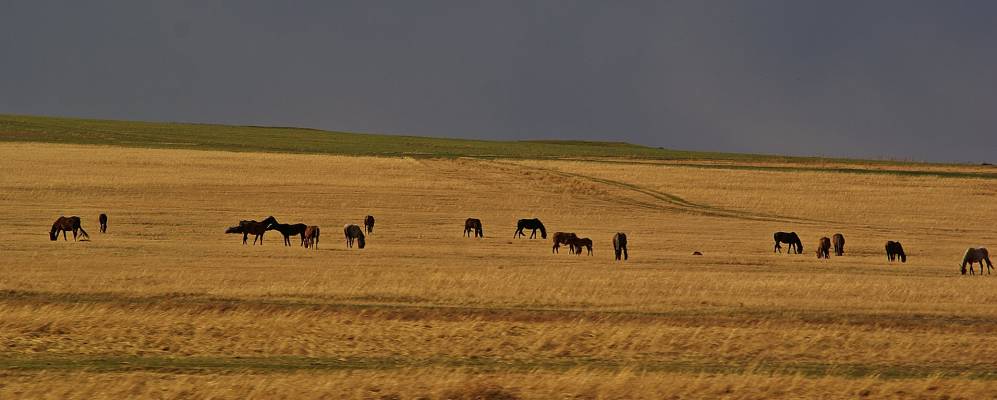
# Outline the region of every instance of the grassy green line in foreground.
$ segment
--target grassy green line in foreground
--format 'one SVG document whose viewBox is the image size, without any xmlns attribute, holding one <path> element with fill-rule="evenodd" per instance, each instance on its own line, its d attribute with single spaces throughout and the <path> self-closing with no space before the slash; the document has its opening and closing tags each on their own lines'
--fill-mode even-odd
<svg viewBox="0 0 997 400">
<path fill-rule="evenodd" d="M 385 370 L 409 368 L 431 368 L 460 369 L 484 372 L 504 372 L 563 371 L 574 369 L 613 371 L 625 369 L 645 372 L 733 374 L 756 373 L 811 376 L 809 377 L 834 376 L 849 378 L 862 378 L 872 376 L 884 379 L 905 379 L 935 377 L 961 377 L 970 379 L 997 380 L 997 367 L 990 365 L 886 365 L 806 362 L 802 363 L 729 361 L 725 362 L 678 360 L 621 361 L 589 358 L 570 358 L 539 360 L 508 359 L 476 357 L 460 358 L 439 357 L 428 359 L 406 359 L 385 357 L 353 358 L 287 356 L 267 357 L 166 357 L 162 356 L 48 357 L 0 357 L 0 370 L 17 371 L 60 371 L 119 372 L 133 371 L 203 373 L 242 372 L 276 373 L 315 370 Z"/>
</svg>

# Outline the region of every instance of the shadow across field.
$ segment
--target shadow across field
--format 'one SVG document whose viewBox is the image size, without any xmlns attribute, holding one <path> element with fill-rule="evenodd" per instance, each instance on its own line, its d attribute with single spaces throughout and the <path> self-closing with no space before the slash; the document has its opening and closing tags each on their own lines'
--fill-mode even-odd
<svg viewBox="0 0 997 400">
<path fill-rule="evenodd" d="M 481 307 L 456 305 L 380 303 L 350 299 L 284 298 L 223 298 L 191 293 L 173 293 L 145 296 L 132 296 L 114 293 L 54 293 L 5 290 L 0 292 L 0 304 L 41 306 L 50 305 L 74 305 L 89 304 L 120 308 L 129 312 L 165 310 L 183 310 L 191 314 L 250 311 L 262 314 L 270 314 L 300 311 L 317 313 L 364 316 L 392 320 L 428 320 L 465 321 L 469 319 L 516 322 L 595 322 L 618 323 L 632 322 L 647 323 L 654 322 L 677 326 L 710 326 L 743 327 L 761 324 L 785 324 L 791 326 L 802 324 L 827 325 L 845 325 L 869 328 L 890 328 L 910 330 L 944 329 L 951 332 L 991 332 L 997 329 L 997 320 L 985 316 L 915 313 L 898 314 L 885 312 L 747 307 L 712 307 L 675 309 L 666 311 L 602 310 L 566 308 L 508 307 Z"/>
<path fill-rule="evenodd" d="M 997 380 L 997 367 L 991 364 L 931 365 L 920 366 L 898 365 L 869 365 L 814 363 L 786 363 L 759 361 L 747 362 L 728 361 L 722 362 L 696 361 L 621 361 L 589 358 L 570 358 L 539 361 L 482 357 L 411 359 L 381 357 L 363 358 L 309 357 L 286 356 L 274 357 L 193 357 L 109 356 L 102 357 L 0 357 L 0 370 L 26 371 L 149 372 L 178 373 L 258 372 L 280 373 L 313 370 L 381 370 L 423 368 L 458 368 L 465 371 L 484 372 L 507 372 L 566 371 L 575 369 L 616 371 L 626 369 L 637 372 L 659 372 L 705 374 L 768 374 L 801 375 L 811 377 L 836 376 L 850 378 L 862 378 L 874 376 L 883 379 L 895 379 L 959 377 L 965 379 Z"/>
</svg>

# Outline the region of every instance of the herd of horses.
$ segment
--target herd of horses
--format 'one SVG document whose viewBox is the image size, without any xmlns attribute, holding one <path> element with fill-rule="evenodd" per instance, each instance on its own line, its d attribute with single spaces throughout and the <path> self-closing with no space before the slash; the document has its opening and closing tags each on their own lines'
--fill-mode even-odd
<svg viewBox="0 0 997 400">
<path fill-rule="evenodd" d="M 971 247 L 965 252 L 961 266 L 961 274 L 965 275 L 969 266 L 968 271 L 971 275 L 975 275 L 973 264 L 978 262 L 980 266 L 980 272 L 982 276 L 985 262 L 987 275 L 991 274 L 993 266 L 989 258 L 988 250 L 982 247 L 976 248 Z M 836 233 L 830 238 L 822 237 L 818 240 L 817 259 L 830 259 L 830 251 L 833 245 L 835 256 L 844 256 L 845 237 L 840 233 Z M 776 232 L 773 237 L 775 243 L 773 252 L 781 252 L 782 244 L 787 244 L 789 248 L 786 253 L 792 253 L 803 254 L 803 244 L 796 232 Z M 899 261 L 905 264 L 907 256 L 900 242 L 896 241 L 887 241 L 885 247 L 887 258 L 889 262 Z"/>
<path fill-rule="evenodd" d="M 320 227 L 303 223 L 289 224 L 279 223 L 275 217 L 269 216 L 260 221 L 243 220 L 225 230 L 225 234 L 243 234 L 243 245 L 248 244 L 248 235 L 254 235 L 253 244 L 263 244 L 263 237 L 266 232 L 274 230 L 282 234 L 284 246 L 291 246 L 290 237 L 299 236 L 301 247 L 317 249 L 319 243 Z M 68 240 L 66 232 L 72 232 L 75 240 L 89 240 L 89 234 L 82 228 L 80 216 L 61 216 L 53 223 L 49 236 L 51 241 L 56 241 L 61 232 L 64 240 Z M 584 248 L 588 255 L 593 255 L 593 241 L 589 238 L 580 237 L 572 232 L 554 232 L 552 253 L 558 253 L 561 246 L 567 245 L 571 254 L 581 254 Z M 343 231 L 347 247 L 352 248 L 355 243 L 360 250 L 365 248 L 367 236 L 374 232 L 375 218 L 368 214 L 363 220 L 363 228 L 356 224 L 348 224 L 344 226 Z M 981 276 L 985 265 L 988 276 L 994 268 L 986 248 L 971 248 L 965 252 L 960 271 L 964 276 L 968 272 L 975 276 L 973 265 L 979 263 Z M 830 238 L 825 236 L 818 239 L 817 252 L 817 259 L 828 259 L 832 250 L 837 257 L 844 256 L 845 237 L 840 233 L 836 233 Z M 788 245 L 787 253 L 803 254 L 802 240 L 796 232 L 775 232 L 773 238 L 775 243 L 773 252 L 782 252 L 782 244 Z M 514 238 L 526 237 L 525 230 L 531 230 L 530 239 L 535 238 L 538 230 L 542 239 L 547 239 L 547 230 L 538 218 L 518 220 Z M 618 232 L 611 238 L 616 260 L 628 260 L 627 237 L 624 232 Z M 885 250 L 889 262 L 898 261 L 905 263 L 908 257 L 899 241 L 886 241 Z M 476 218 L 466 218 L 464 226 L 464 237 L 484 238 L 482 222 Z M 102 212 L 98 218 L 100 233 L 107 233 L 108 216 Z M 697 251 L 693 255 L 703 255 Z"/>
<path fill-rule="evenodd" d="M 262 246 L 264 234 L 268 231 L 275 230 L 283 236 L 283 242 L 285 246 L 291 246 L 290 238 L 294 236 L 300 236 L 300 245 L 305 248 L 317 249 L 320 237 L 320 227 L 303 223 L 289 224 L 279 223 L 275 217 L 269 216 L 260 221 L 250 220 L 241 220 L 239 224 L 226 229 L 225 234 L 243 234 L 243 245 L 248 244 L 248 235 L 254 235 L 254 246 L 258 241 Z M 373 232 L 374 224 L 374 217 L 369 215 L 364 219 L 364 231 L 357 224 L 348 224 L 344 226 L 344 231 L 347 247 L 352 248 L 355 242 L 361 250 L 365 247 L 365 229 L 368 234 Z"/>
</svg>

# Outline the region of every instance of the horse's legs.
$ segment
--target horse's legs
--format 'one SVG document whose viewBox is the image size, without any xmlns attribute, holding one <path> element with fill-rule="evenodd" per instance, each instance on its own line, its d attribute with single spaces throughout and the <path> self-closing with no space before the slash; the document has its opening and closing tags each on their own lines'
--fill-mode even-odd
<svg viewBox="0 0 997 400">
<path fill-rule="evenodd" d="M 536 235 L 536 233 L 537 229 L 533 228 L 531 234 L 529 238 L 531 239 L 535 239 Z"/>
<path fill-rule="evenodd" d="M 774 248 L 774 252 L 782 253 L 781 252 L 781 247 L 778 241 L 775 244 Z"/>
<path fill-rule="evenodd" d="M 628 251 L 626 246 L 623 247 L 624 260 L 628 260 Z"/>
<path fill-rule="evenodd" d="M 248 240 L 248 233 L 246 232 L 244 232 L 243 240 L 243 244 L 246 245 Z"/>
</svg>

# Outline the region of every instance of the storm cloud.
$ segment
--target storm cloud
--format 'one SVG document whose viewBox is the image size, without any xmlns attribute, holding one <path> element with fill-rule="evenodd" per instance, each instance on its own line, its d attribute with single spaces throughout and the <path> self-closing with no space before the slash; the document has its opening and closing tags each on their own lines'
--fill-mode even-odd
<svg viewBox="0 0 997 400">
<path fill-rule="evenodd" d="M 358 1 L 352 2 L 162 1 L 26 2 L 5 5 L 0 20 L 0 113 L 145 120 L 315 127 L 332 130 L 491 139 L 572 139 L 615 140 L 680 149 L 968 162 L 995 161 L 997 148 L 997 1 L 666 1 Z"/>
</svg>

